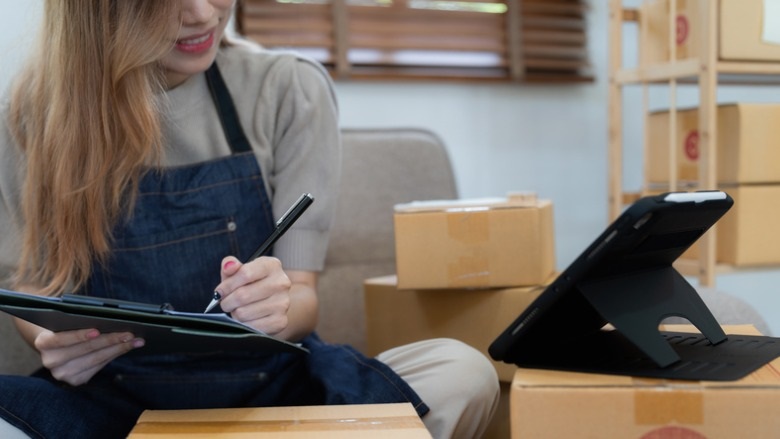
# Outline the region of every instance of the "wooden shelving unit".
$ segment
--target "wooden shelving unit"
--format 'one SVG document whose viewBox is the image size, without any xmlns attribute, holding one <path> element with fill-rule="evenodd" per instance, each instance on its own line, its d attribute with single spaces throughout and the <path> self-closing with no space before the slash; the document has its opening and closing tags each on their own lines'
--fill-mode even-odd
<svg viewBox="0 0 780 439">
<path fill-rule="evenodd" d="M 733 62 L 718 59 L 718 1 L 699 1 L 700 32 L 693 37 L 699 38 L 698 57 L 676 60 L 676 14 L 669 13 L 669 50 L 671 62 L 651 64 L 640 58 L 637 67 L 625 67 L 623 58 L 624 26 L 637 26 L 638 48 L 647 41 L 647 31 L 642 27 L 641 8 L 625 8 L 623 0 L 609 0 L 609 7 L 609 153 L 609 219 L 615 219 L 626 205 L 647 191 L 648 183 L 645 176 L 641 193 L 627 193 L 623 187 L 623 88 L 628 85 L 641 86 L 643 90 L 643 106 L 646 128 L 648 111 L 648 87 L 651 83 L 668 85 L 670 98 L 669 175 L 668 190 L 678 190 L 675 144 L 677 84 L 696 84 L 699 91 L 699 177 L 696 189 L 717 189 L 717 87 L 728 84 L 755 84 L 780 85 L 780 63 L 766 62 Z M 697 277 L 703 286 L 714 286 L 716 273 L 730 271 L 731 267 L 716 265 L 717 226 L 699 240 L 699 259 L 690 263 L 681 262 L 678 268 L 684 274 Z M 649 146 L 645 129 L 644 140 L 645 160 Z M 677 0 L 670 0 L 670 11 L 677 11 Z"/>
</svg>

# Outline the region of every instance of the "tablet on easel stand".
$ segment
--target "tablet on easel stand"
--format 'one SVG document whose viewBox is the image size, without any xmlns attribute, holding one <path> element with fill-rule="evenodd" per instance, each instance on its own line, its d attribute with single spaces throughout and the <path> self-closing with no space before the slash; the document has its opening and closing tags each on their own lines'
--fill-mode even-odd
<svg viewBox="0 0 780 439">
<path fill-rule="evenodd" d="M 488 351 L 493 359 L 526 367 L 689 380 L 736 380 L 757 369 L 780 355 L 780 339 L 764 336 L 726 335 L 695 289 L 672 265 L 675 261 L 731 208 L 733 200 L 723 191 L 700 191 L 696 192 L 673 192 L 642 198 L 628 208 L 526 309 L 491 344 Z M 659 331 L 659 324 L 670 315 L 688 319 L 701 332 L 696 334 Z"/>
</svg>

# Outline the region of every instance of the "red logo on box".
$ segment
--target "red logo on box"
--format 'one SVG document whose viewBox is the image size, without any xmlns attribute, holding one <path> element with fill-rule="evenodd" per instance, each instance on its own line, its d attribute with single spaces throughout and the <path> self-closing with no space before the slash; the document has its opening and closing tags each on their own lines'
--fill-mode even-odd
<svg viewBox="0 0 780 439">
<path fill-rule="evenodd" d="M 685 157 L 690 160 L 694 161 L 698 160 L 700 154 L 699 143 L 699 134 L 698 130 L 693 130 L 686 135 L 684 142 L 684 149 Z"/>
<path fill-rule="evenodd" d="M 687 40 L 689 33 L 690 29 L 689 22 L 686 16 L 682 15 L 678 15 L 676 18 L 676 41 L 677 45 L 682 45 Z"/>
</svg>

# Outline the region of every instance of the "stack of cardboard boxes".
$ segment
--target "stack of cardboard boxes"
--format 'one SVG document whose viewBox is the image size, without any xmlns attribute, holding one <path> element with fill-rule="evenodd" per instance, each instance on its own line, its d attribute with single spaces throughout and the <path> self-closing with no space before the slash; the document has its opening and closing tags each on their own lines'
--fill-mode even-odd
<svg viewBox="0 0 780 439">
<path fill-rule="evenodd" d="M 717 149 L 718 165 L 717 174 L 719 188 L 731 195 L 735 202 L 734 207 L 718 222 L 717 262 L 738 266 L 774 265 L 780 263 L 780 234 L 776 226 L 776 219 L 780 211 L 780 149 L 777 145 L 780 134 L 780 104 L 725 104 L 719 106 L 717 112 Z M 676 153 L 677 179 L 682 187 L 697 180 L 699 175 L 698 124 L 698 112 L 695 108 L 677 111 L 674 149 Z M 649 140 L 647 175 L 651 188 L 655 183 L 660 187 L 669 180 L 669 140 L 670 112 L 658 112 L 650 115 L 648 128 Z M 696 258 L 696 245 L 684 257 Z"/>
<path fill-rule="evenodd" d="M 398 206 L 395 215 L 397 275 L 365 280 L 365 295 L 369 355 L 373 355 L 399 345 L 437 337 L 449 337 L 461 340 L 488 355 L 487 349 L 495 339 L 540 293 L 555 278 L 552 203 L 531 197 L 488 202 L 427 203 Z M 637 438 L 692 437 L 774 437 L 780 424 L 771 414 L 780 398 L 779 358 L 741 380 L 730 382 L 701 382 L 518 368 L 512 365 L 494 362 L 502 388 L 502 398 L 486 438 L 633 437 Z M 727 333 L 756 333 L 752 327 L 726 328 Z M 691 325 L 666 329 L 696 331 Z"/>
<path fill-rule="evenodd" d="M 774 218 L 780 211 L 780 149 L 776 145 L 780 129 L 780 104 L 733 103 L 720 105 L 717 110 L 717 185 L 735 199 L 734 208 L 718 223 L 717 262 L 738 266 L 774 265 L 780 263 L 780 233 L 776 231 Z M 763 0 L 676 0 L 673 12 L 671 0 L 649 0 L 642 3 L 639 14 L 643 31 L 640 62 L 644 67 L 671 61 L 672 55 L 669 39 L 674 38 L 675 60 L 695 59 L 703 55 L 702 45 L 705 41 L 701 11 L 705 1 L 716 10 L 717 21 L 716 56 L 719 61 L 735 63 L 776 63 L 780 61 L 780 16 L 774 9 L 778 7 L 778 2 Z M 685 189 L 699 179 L 700 137 L 697 108 L 677 110 L 673 149 L 676 161 L 678 188 Z M 669 150 L 670 112 L 663 111 L 650 114 L 647 128 L 648 136 L 646 173 L 650 191 L 667 187 L 671 177 Z M 695 246 L 683 257 L 695 259 L 697 254 Z"/>
<path fill-rule="evenodd" d="M 395 228 L 397 275 L 365 280 L 365 293 L 368 354 L 374 355 L 396 346 L 430 338 L 447 337 L 461 340 L 488 355 L 487 350 L 492 341 L 538 296 L 543 286 L 554 279 L 555 263 L 552 202 L 527 195 L 511 195 L 507 198 L 413 203 L 397 206 L 394 218 Z M 494 362 L 500 380 L 507 391 L 516 370 L 516 366 Z M 494 429 L 508 434 L 508 392 L 506 392 Z M 494 431 L 490 436 L 505 436 Z"/>
</svg>

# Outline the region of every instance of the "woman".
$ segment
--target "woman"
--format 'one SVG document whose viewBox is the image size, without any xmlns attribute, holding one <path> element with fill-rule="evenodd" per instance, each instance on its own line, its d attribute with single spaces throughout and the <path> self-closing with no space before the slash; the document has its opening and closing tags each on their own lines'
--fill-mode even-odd
<svg viewBox="0 0 780 439">
<path fill-rule="evenodd" d="M 0 264 L 13 267 L 15 288 L 36 294 L 57 295 L 68 292 L 152 303 L 170 302 L 177 310 L 202 312 L 215 285 L 222 298 L 219 306 L 238 320 L 280 338 L 303 343 L 310 355 L 235 352 L 212 355 L 143 355 L 144 340 L 129 333 L 101 333 L 93 328 L 55 333 L 23 321 L 16 321 L 21 334 L 40 353 L 44 368 L 31 377 L 0 377 L 0 436 L 22 433 L 34 437 L 125 437 L 143 409 L 158 409 L 392 402 L 411 402 L 435 437 L 479 436 L 496 408 L 498 385 L 492 365 L 478 352 L 453 340 L 437 340 L 401 347 L 370 360 L 349 347 L 324 344 L 313 332 L 317 321 L 316 273 L 322 269 L 340 164 L 337 111 L 331 82 L 320 66 L 296 55 L 268 52 L 244 42 L 227 41 L 224 34 L 235 0 L 106 0 L 46 0 L 41 44 L 0 109 Z M 273 256 L 245 260 L 270 231 L 276 218 L 303 192 L 313 192 L 318 200 L 275 246 Z"/>
</svg>

